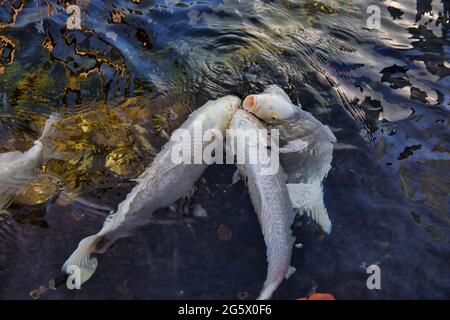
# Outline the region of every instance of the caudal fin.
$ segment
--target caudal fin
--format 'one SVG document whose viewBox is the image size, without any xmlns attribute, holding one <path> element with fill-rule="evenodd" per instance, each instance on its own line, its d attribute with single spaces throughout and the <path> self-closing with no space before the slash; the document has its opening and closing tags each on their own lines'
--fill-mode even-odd
<svg viewBox="0 0 450 320">
<path fill-rule="evenodd" d="M 278 288 L 279 284 L 278 282 L 272 282 L 270 283 L 265 283 L 263 288 L 258 297 L 257 300 L 270 300 L 273 294 L 276 290 Z"/>
<path fill-rule="evenodd" d="M 269 300 L 277 289 L 284 279 L 288 279 L 296 272 L 296 268 L 290 265 L 284 277 L 274 278 L 268 278 L 265 282 L 263 288 L 260 293 L 257 299 L 258 300 Z"/>
<path fill-rule="evenodd" d="M 40 141 L 48 136 L 53 133 L 55 129 L 55 125 L 60 119 L 61 118 L 59 114 L 57 113 L 52 113 L 49 117 L 46 122 L 41 136 L 38 140 Z"/>
<path fill-rule="evenodd" d="M 288 189 L 289 193 L 292 203 L 293 207 L 299 209 L 300 216 L 305 214 L 316 222 L 321 227 L 323 231 L 329 234 L 332 228 L 332 224 L 324 204 L 323 199 L 323 191 L 321 185 L 311 184 L 306 184 L 301 183 L 297 184 L 287 184 Z"/>
<path fill-rule="evenodd" d="M 83 283 L 90 279 L 97 267 L 98 263 L 96 258 L 91 258 L 91 254 L 95 252 L 97 245 L 103 238 L 97 235 L 93 235 L 84 239 L 79 243 L 78 247 L 72 254 L 65 263 L 62 268 L 62 271 L 69 273 L 74 267 L 78 267 L 80 269 L 81 283 Z"/>
</svg>

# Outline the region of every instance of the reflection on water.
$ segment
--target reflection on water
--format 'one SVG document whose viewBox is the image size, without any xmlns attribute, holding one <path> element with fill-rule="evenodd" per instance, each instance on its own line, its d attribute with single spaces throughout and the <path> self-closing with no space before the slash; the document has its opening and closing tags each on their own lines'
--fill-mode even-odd
<svg viewBox="0 0 450 320">
<path fill-rule="evenodd" d="M 29 298 L 29 292 L 59 275 L 59 268 L 80 239 L 97 231 L 106 214 L 99 206 L 115 207 L 133 186 L 133 180 L 151 160 L 172 131 L 182 123 L 189 113 L 207 100 L 231 93 L 243 97 L 276 82 L 306 109 L 332 128 L 339 141 L 332 170 L 325 184 L 326 202 L 335 225 L 332 236 L 322 236 L 309 221 L 300 219 L 294 229 L 302 248 L 294 250 L 293 263 L 298 271 L 277 292 L 275 298 L 295 298 L 305 295 L 314 284 L 340 298 L 447 298 L 450 286 L 449 213 L 450 166 L 449 161 L 450 48 L 449 33 L 450 3 L 444 0 L 372 1 L 223 0 L 191 1 L 5 0 L 0 2 L 0 152 L 28 149 L 39 134 L 48 114 L 57 111 L 64 116 L 46 151 L 42 177 L 30 184 L 9 210 L 0 215 L 0 298 Z M 211 167 L 199 184 L 191 203 L 176 212 L 160 212 L 164 219 L 173 216 L 172 223 L 155 224 L 138 230 L 135 237 L 117 243 L 101 260 L 98 274 L 79 292 L 70 292 L 62 286 L 56 290 L 41 290 L 42 298 L 255 298 L 265 276 L 265 249 L 258 225 L 243 185 L 230 185 L 233 168 Z M 379 263 L 383 273 L 383 291 L 367 291 L 363 264 Z M 78 3 L 82 12 L 82 30 L 66 29 L 66 5 Z M 381 5 L 381 30 L 371 30 L 366 27 L 368 5 Z M 191 220 L 192 210 L 201 203 L 208 217 Z M 227 237 L 219 236 L 227 229 Z"/>
</svg>

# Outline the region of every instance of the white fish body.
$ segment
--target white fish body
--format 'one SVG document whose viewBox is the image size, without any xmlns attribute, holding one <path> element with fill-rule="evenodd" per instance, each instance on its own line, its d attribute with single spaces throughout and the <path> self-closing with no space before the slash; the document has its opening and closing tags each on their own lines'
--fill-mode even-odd
<svg viewBox="0 0 450 320">
<path fill-rule="evenodd" d="M 3 209 L 9 206 L 19 192 L 30 182 L 36 177 L 36 171 L 42 163 L 43 155 L 43 145 L 42 140 L 48 136 L 53 130 L 54 124 L 59 120 L 59 116 L 53 113 L 46 122 L 43 132 L 40 138 L 34 142 L 34 146 L 25 152 L 16 151 L 0 154 L 0 209 Z"/>
<path fill-rule="evenodd" d="M 267 277 L 258 299 L 263 300 L 270 299 L 274 292 L 282 282 L 292 271 L 290 264 L 294 240 L 291 228 L 294 218 L 294 213 L 289 196 L 288 190 L 281 170 L 271 175 L 261 174 L 266 166 L 258 163 L 256 164 L 237 164 L 240 175 L 247 178 L 247 184 L 252 203 L 259 220 L 262 230 L 267 249 L 266 253 L 268 265 Z M 262 123 L 252 115 L 243 110 L 238 110 L 234 116 L 231 125 L 232 129 L 254 130 L 263 129 L 264 127 Z M 249 148 L 248 144 L 245 148 Z"/>
<path fill-rule="evenodd" d="M 310 114 L 294 104 L 282 89 L 273 85 L 261 94 L 247 97 L 243 104 L 245 109 L 251 112 L 270 125 L 274 129 L 279 129 L 281 140 L 288 144 L 280 150 L 280 163 L 287 176 L 288 188 L 294 207 L 298 209 L 300 214 L 306 214 L 315 220 L 326 233 L 331 232 L 331 223 L 323 201 L 322 184 L 330 169 L 333 156 L 333 146 L 336 141 L 335 137 L 328 126 L 324 125 Z"/>
<path fill-rule="evenodd" d="M 152 213 L 157 209 L 169 206 L 179 199 L 190 194 L 195 183 L 200 177 L 206 168 L 207 164 L 175 164 L 172 158 L 172 151 L 179 143 L 171 140 L 163 147 L 161 151 L 141 176 L 136 180 L 138 183 L 122 203 L 120 203 L 116 212 L 107 217 L 102 229 L 95 235 L 88 237 L 81 241 L 77 249 L 64 264 L 63 271 L 70 273 L 71 267 L 76 266 L 81 269 L 81 283 L 87 281 L 95 271 L 98 259 L 90 257 L 92 253 L 101 253 L 111 244 L 118 239 L 127 236 L 133 229 L 146 223 L 152 219 Z M 210 129 L 220 130 L 224 136 L 234 113 L 242 102 L 238 97 L 228 96 L 207 103 L 192 114 L 178 130 L 187 130 L 193 135 L 195 123 L 202 119 L 203 131 Z M 203 147 L 210 143 L 203 141 Z"/>
</svg>

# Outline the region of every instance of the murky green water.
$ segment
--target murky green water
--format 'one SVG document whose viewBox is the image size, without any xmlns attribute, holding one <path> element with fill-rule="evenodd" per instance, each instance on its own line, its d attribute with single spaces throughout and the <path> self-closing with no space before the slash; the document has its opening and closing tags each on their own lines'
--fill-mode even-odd
<svg viewBox="0 0 450 320">
<path fill-rule="evenodd" d="M 0 1 L 0 152 L 28 149 L 39 135 L 48 114 L 56 111 L 63 115 L 41 170 L 45 175 L 30 186 L 3 215 L 0 224 L 0 298 L 30 299 L 30 292 L 43 299 L 160 298 L 255 298 L 265 278 L 265 246 L 244 185 L 230 185 L 234 167 L 213 166 L 206 172 L 191 203 L 176 213 L 161 213 L 165 221 L 139 229 L 134 237 L 117 242 L 101 259 L 97 274 L 79 291 L 68 291 L 64 285 L 46 291 L 49 280 L 61 275 L 59 269 L 80 239 L 98 231 L 106 213 L 89 208 L 78 199 L 114 208 L 135 184 L 130 181 L 146 167 L 169 135 L 195 109 L 210 99 L 233 93 L 242 97 L 262 90 L 269 84 L 278 84 L 305 109 L 331 127 L 338 139 L 333 165 L 325 184 L 325 200 L 334 225 L 333 234 L 324 237 L 310 221 L 300 218 L 293 229 L 302 248 L 294 249 L 293 262 L 298 271 L 278 289 L 275 299 L 292 299 L 305 296 L 315 283 L 319 291 L 333 293 L 338 299 L 411 298 L 450 298 L 449 131 L 450 48 L 449 33 L 450 4 L 447 0 L 387 1 L 310 1 L 306 0 L 116 1 L 82 0 L 71 2 L 81 7 L 82 30 L 67 30 L 67 1 L 4 1 Z M 379 264 L 382 271 L 382 290 L 369 291 L 366 286 L 367 275 L 362 265 Z M 377 4 L 381 10 L 380 30 L 367 29 L 368 6 Z M 203 219 L 192 218 L 192 208 L 201 203 L 209 215 Z"/>
</svg>

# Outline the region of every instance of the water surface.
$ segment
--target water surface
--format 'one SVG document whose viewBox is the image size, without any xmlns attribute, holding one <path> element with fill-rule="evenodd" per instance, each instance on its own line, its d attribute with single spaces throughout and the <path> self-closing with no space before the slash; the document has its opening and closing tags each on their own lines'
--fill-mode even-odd
<svg viewBox="0 0 450 320">
<path fill-rule="evenodd" d="M 59 269 L 81 239 L 100 230 L 106 212 L 86 207 L 86 202 L 115 208 L 135 184 L 131 180 L 147 166 L 170 134 L 194 110 L 207 101 L 230 93 L 242 97 L 263 90 L 268 84 L 278 84 L 305 109 L 330 127 L 338 139 L 332 167 L 325 184 L 325 201 L 335 229 L 326 237 L 308 219 L 298 219 L 293 230 L 302 247 L 294 249 L 292 264 L 298 271 L 280 286 L 274 299 L 294 299 L 306 295 L 314 285 L 321 292 L 331 292 L 339 299 L 450 299 L 449 131 L 450 47 L 449 34 L 450 4 L 448 0 L 370 1 L 250 0 L 172 1 L 152 0 L 4 1 L 0 2 L 0 152 L 28 149 L 39 135 L 48 114 L 56 111 L 63 115 L 41 170 L 43 177 L 33 183 L 1 217 L 0 228 L 0 298 L 40 299 L 143 299 L 192 298 L 255 299 L 263 284 L 266 270 L 264 242 L 244 184 L 231 185 L 234 166 L 211 166 L 198 184 L 190 203 L 179 203 L 175 209 L 160 212 L 156 223 L 140 228 L 132 238 L 120 240 L 99 260 L 99 269 L 81 291 L 70 291 L 63 285 L 48 291 L 48 281 L 61 275 Z M 382 271 L 382 290 L 367 290 L 365 265 L 378 264 Z M 82 30 L 67 30 L 66 5 L 77 3 L 82 9 Z M 379 5 L 382 14 L 379 30 L 367 29 L 368 6 Z M 208 218 L 193 218 L 193 208 L 200 203 L 207 210 Z"/>
</svg>

